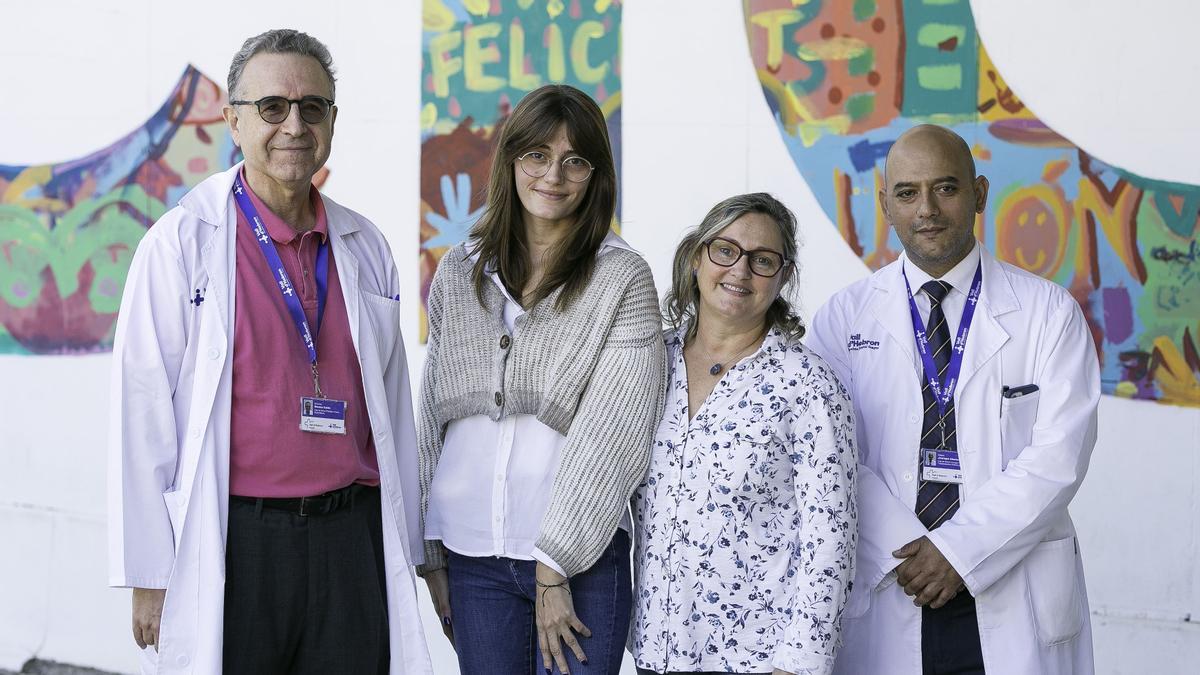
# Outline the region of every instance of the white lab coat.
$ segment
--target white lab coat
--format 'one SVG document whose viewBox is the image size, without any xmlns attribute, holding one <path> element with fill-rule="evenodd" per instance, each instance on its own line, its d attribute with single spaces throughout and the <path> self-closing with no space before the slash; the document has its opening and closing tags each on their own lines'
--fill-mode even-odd
<svg viewBox="0 0 1200 675">
<path fill-rule="evenodd" d="M 835 295 L 815 316 L 808 343 L 832 365 L 850 391 L 857 415 L 860 453 L 860 534 L 856 578 L 846 612 L 837 672 L 857 675 L 921 673 L 921 612 L 895 581 L 893 550 L 926 534 L 963 578 L 976 603 L 982 652 L 988 674 L 1093 673 L 1090 621 L 1079 548 L 1067 508 L 1085 474 L 1095 439 L 1100 376 L 1093 340 L 1079 306 L 1062 287 L 995 259 L 981 247 L 982 292 L 971 328 L 955 398 L 959 452 L 965 476 L 959 511 L 936 530 L 928 533 L 913 512 L 919 479 L 917 444 L 923 419 L 922 376 L 899 260 Z M 1014 399 L 1002 399 L 1001 389 L 1036 383 L 1039 392 Z"/>
<path fill-rule="evenodd" d="M 127 279 L 115 337 L 111 399 L 109 480 L 110 586 L 167 588 L 157 652 L 143 651 L 143 672 L 209 674 L 221 671 L 226 527 L 227 523 L 234 306 L 236 209 L 230 190 L 240 165 L 202 181 L 148 231 L 135 253 Z M 406 360 L 399 327 L 398 276 L 389 248 L 377 228 L 361 216 L 324 197 L 331 243 L 360 367 L 380 474 L 392 674 L 427 673 L 431 668 L 417 607 L 412 565 L 423 552 L 419 523 L 416 445 Z M 204 301 L 193 303 L 198 289 Z"/>
</svg>

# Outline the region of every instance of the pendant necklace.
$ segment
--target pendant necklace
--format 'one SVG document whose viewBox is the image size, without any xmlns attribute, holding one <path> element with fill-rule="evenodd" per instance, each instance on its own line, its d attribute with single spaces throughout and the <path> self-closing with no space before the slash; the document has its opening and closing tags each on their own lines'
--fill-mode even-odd
<svg viewBox="0 0 1200 675">
<path fill-rule="evenodd" d="M 714 363 L 709 369 L 710 375 L 716 376 L 722 372 L 725 368 L 725 364 L 730 362 L 737 363 L 736 359 L 745 353 L 757 343 L 761 342 L 764 333 L 760 332 L 751 342 L 744 346 L 736 352 L 725 359 Z"/>
</svg>

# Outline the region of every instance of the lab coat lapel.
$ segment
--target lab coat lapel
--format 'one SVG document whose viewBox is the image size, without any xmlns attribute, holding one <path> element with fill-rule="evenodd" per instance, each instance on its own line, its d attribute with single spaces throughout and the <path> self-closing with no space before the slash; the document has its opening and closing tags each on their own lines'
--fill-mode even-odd
<svg viewBox="0 0 1200 675">
<path fill-rule="evenodd" d="M 872 278 L 872 286 L 877 290 L 872 295 L 869 310 L 881 326 L 886 330 L 895 346 L 905 355 L 907 362 L 912 366 L 915 375 L 920 376 L 919 362 L 916 357 L 915 342 L 903 278 L 900 273 L 900 262 L 896 261 L 881 270 Z"/>
<path fill-rule="evenodd" d="M 963 357 L 963 363 L 959 381 L 957 386 L 960 391 L 981 368 L 997 354 L 1010 337 L 996 317 L 1019 308 L 1019 304 L 1007 275 L 1000 264 L 987 251 L 980 247 L 980 263 L 983 267 L 982 289 L 979 302 L 970 331 Z"/>
</svg>

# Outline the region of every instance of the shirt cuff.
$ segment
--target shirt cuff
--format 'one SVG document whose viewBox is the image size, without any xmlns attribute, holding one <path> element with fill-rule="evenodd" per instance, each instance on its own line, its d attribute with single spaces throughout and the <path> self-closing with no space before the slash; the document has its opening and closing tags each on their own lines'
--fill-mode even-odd
<svg viewBox="0 0 1200 675">
<path fill-rule="evenodd" d="M 771 663 L 772 667 L 798 675 L 827 675 L 833 672 L 834 661 L 833 657 L 822 653 L 808 652 L 783 644 L 779 644 L 772 657 Z"/>
<path fill-rule="evenodd" d="M 569 576 L 565 573 L 564 569 L 539 548 L 534 547 L 532 551 L 531 556 L 537 561 L 546 565 L 564 577 Z"/>
</svg>

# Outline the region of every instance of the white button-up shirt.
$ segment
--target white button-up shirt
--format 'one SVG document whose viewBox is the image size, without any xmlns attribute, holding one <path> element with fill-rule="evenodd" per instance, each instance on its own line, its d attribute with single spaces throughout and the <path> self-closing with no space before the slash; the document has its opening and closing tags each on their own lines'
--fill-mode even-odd
<svg viewBox="0 0 1200 675">
<path fill-rule="evenodd" d="M 951 289 L 947 294 L 941 304 L 952 339 L 956 335 L 962 315 L 975 273 L 980 263 L 979 243 L 976 242 L 971 252 L 954 267 L 939 279 L 951 285 Z M 904 273 L 907 279 L 923 323 L 927 324 L 931 306 L 930 297 L 921 291 L 922 286 L 933 278 L 910 261 L 906 254 L 902 254 Z"/>
<path fill-rule="evenodd" d="M 629 643 L 638 667 L 661 671 L 770 672 L 773 667 L 796 673 L 831 673 L 840 633 L 840 617 L 850 590 L 857 528 L 854 408 L 830 367 L 798 342 L 789 344 L 773 329 L 757 352 L 727 371 L 689 421 L 686 367 L 679 332 L 668 337 L 668 383 L 666 409 L 655 436 L 648 475 L 633 497 L 636 523 L 634 612 Z"/>
<path fill-rule="evenodd" d="M 477 557 L 496 556 L 525 560 L 538 560 L 563 574 L 562 567 L 535 546 L 551 494 L 565 437 L 530 414 L 513 414 L 496 421 L 483 414 L 454 420 L 447 425 L 440 459 L 431 485 L 425 532 L 425 539 L 441 539 L 446 548 L 462 555 Z M 489 275 L 506 299 L 503 316 L 507 330 L 518 340 L 516 321 L 526 311 L 509 293 L 497 273 Z M 611 231 L 602 243 L 597 256 L 615 248 L 634 249 Z M 618 526 L 631 532 L 630 517 L 626 512 Z"/>
</svg>

